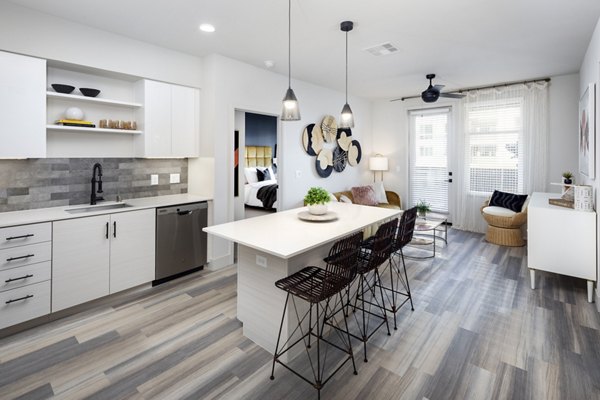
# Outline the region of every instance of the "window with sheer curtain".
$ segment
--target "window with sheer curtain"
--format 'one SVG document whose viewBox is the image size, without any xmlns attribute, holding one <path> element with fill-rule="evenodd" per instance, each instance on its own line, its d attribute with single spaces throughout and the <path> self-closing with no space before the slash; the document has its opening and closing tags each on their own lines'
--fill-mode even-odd
<svg viewBox="0 0 600 400">
<path fill-rule="evenodd" d="M 452 219 L 455 228 L 484 233 L 486 225 L 480 214 L 480 207 L 494 190 L 524 194 L 545 190 L 547 179 L 548 91 L 546 81 L 532 84 L 520 84 L 499 88 L 471 91 L 461 101 L 461 120 L 454 145 L 456 157 L 458 162 L 454 178 L 453 204 L 457 205 Z"/>
<path fill-rule="evenodd" d="M 469 178 L 468 186 L 470 192 L 488 194 L 496 190 L 520 194 L 523 190 L 523 167 L 522 152 L 519 151 L 522 132 L 522 101 L 518 98 L 492 102 L 479 102 L 466 105 L 466 133 L 468 144 L 468 148 L 466 160 Z"/>
</svg>

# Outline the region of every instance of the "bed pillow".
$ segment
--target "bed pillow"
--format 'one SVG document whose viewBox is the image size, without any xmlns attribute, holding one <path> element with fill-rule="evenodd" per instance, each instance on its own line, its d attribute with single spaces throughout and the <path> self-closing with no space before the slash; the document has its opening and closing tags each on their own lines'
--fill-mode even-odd
<svg viewBox="0 0 600 400">
<path fill-rule="evenodd" d="M 257 177 L 259 182 L 265 181 L 267 180 L 271 180 L 272 178 L 270 173 L 269 168 L 263 168 L 265 169 L 260 168 L 256 168 Z"/>
<path fill-rule="evenodd" d="M 529 195 L 521 195 L 503 192 L 496 190 L 493 193 L 488 206 L 494 206 L 506 208 L 511 210 L 515 212 L 520 212 L 528 196 Z"/>
<path fill-rule="evenodd" d="M 374 191 L 371 186 L 362 186 L 360 187 L 352 187 L 351 190 L 355 205 L 356 204 L 371 206 L 375 206 L 378 205 L 377 199 Z"/>
<path fill-rule="evenodd" d="M 257 169 L 255 168 L 245 168 L 244 170 L 244 174 L 248 183 L 254 183 L 258 182 L 257 171 Z"/>
<path fill-rule="evenodd" d="M 341 195 L 339 201 L 343 203 L 352 204 L 353 204 L 352 200 L 347 196 L 345 195 Z"/>
<path fill-rule="evenodd" d="M 383 184 L 383 182 L 376 182 L 369 185 L 373 188 L 378 204 L 388 204 L 388 202 L 387 198 Z"/>
</svg>

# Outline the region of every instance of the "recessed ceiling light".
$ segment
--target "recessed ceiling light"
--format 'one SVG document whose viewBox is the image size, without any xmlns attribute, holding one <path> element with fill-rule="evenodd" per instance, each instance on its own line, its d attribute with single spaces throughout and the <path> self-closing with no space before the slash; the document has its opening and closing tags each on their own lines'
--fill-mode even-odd
<svg viewBox="0 0 600 400">
<path fill-rule="evenodd" d="M 265 67 L 269 69 L 274 67 L 275 66 L 275 62 L 271 60 L 265 60 L 264 63 Z"/>
<path fill-rule="evenodd" d="M 201 31 L 210 33 L 215 32 L 215 28 L 213 25 L 209 24 L 201 24 L 199 27 L 199 28 Z"/>
</svg>

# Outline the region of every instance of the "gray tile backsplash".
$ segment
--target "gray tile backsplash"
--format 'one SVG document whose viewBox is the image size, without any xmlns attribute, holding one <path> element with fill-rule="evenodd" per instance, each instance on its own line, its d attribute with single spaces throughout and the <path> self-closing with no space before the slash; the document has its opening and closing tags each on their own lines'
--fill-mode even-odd
<svg viewBox="0 0 600 400">
<path fill-rule="evenodd" d="M 92 158 L 91 158 L 50 158 L 46 159 L 0 160 L 0 212 L 90 203 L 92 168 L 96 162 L 101 163 L 103 170 L 103 190 L 105 200 L 115 200 L 118 194 L 124 199 L 183 193 L 187 193 L 188 171 L 187 159 Z M 180 173 L 180 184 L 169 184 L 171 173 Z M 150 174 L 159 174 L 159 185 L 150 185 Z"/>
</svg>

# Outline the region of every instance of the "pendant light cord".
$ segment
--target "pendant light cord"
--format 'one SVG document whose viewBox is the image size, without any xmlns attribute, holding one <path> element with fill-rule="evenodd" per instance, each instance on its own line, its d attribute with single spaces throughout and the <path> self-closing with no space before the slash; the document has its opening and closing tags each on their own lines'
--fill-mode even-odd
<svg viewBox="0 0 600 400">
<path fill-rule="evenodd" d="M 291 88 L 291 0 L 289 0 L 288 5 L 288 80 L 289 88 Z"/>
<path fill-rule="evenodd" d="M 346 104 L 348 104 L 348 31 L 344 32 L 346 33 L 346 84 L 345 82 L 346 88 Z"/>
</svg>

